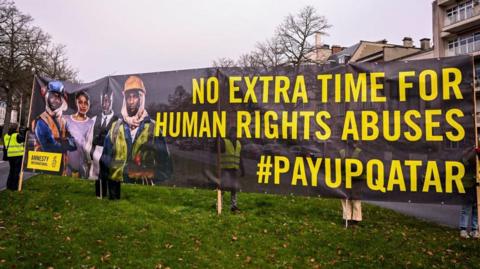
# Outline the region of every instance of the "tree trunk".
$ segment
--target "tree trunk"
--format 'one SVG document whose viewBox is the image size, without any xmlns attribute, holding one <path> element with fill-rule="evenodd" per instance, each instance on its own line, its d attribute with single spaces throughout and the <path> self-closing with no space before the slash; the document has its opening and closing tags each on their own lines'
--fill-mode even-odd
<svg viewBox="0 0 480 269">
<path fill-rule="evenodd" d="M 18 123 L 22 126 L 29 127 L 29 118 L 30 100 L 31 99 L 29 95 L 25 94 L 24 95 L 23 99 L 22 112 L 22 118 L 20 123 Z"/>
<path fill-rule="evenodd" d="M 2 133 L 2 138 L 8 131 L 9 125 L 10 127 L 10 122 L 13 106 L 13 91 L 11 88 L 8 90 L 6 104 L 7 102 L 5 117 Z"/>
</svg>

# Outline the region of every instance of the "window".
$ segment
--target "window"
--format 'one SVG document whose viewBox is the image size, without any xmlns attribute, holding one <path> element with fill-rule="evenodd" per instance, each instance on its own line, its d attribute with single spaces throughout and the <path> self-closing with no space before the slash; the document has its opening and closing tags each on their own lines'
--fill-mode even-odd
<svg viewBox="0 0 480 269">
<path fill-rule="evenodd" d="M 480 51 L 480 32 L 476 32 L 476 33 L 469 34 L 457 37 L 456 39 L 449 40 L 447 43 L 447 47 L 448 49 L 447 54 L 448 56 L 452 56 L 471 53 L 476 51 Z"/>
<path fill-rule="evenodd" d="M 447 139 L 445 143 L 446 143 L 446 149 L 459 149 L 460 147 L 460 143 L 458 142 L 454 142 Z"/>
<path fill-rule="evenodd" d="M 459 4 L 453 7 L 446 10 L 446 15 L 447 15 L 446 19 L 445 24 L 446 25 L 452 24 L 469 18 L 473 16 L 473 10 L 474 2 L 475 1 L 471 0 Z"/>
</svg>

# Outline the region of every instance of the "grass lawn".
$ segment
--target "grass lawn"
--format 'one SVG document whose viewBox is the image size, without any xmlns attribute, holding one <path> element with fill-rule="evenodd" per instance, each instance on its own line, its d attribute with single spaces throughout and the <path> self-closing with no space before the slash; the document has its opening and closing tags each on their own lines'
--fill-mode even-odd
<svg viewBox="0 0 480 269">
<path fill-rule="evenodd" d="M 21 193 L 6 191 L 0 192 L 0 268 L 242 268 L 478 268 L 480 264 L 480 241 L 459 239 L 457 230 L 425 222 L 371 205 L 364 205 L 364 223 L 353 229 L 345 229 L 341 217 L 340 202 L 336 200 L 301 197 L 248 194 L 239 194 L 240 214 L 231 214 L 228 210 L 218 217 L 212 206 L 216 195 L 215 191 L 174 188 L 123 185 L 121 201 L 99 200 L 95 198 L 93 182 L 50 176 L 37 176 L 30 179 Z"/>
</svg>

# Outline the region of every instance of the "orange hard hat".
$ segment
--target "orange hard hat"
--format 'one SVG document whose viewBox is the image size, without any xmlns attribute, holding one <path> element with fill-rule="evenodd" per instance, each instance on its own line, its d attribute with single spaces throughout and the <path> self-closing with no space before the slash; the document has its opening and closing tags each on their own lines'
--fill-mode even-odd
<svg viewBox="0 0 480 269">
<path fill-rule="evenodd" d="M 135 76 L 130 76 L 125 82 L 124 88 L 124 92 L 126 92 L 130 90 L 140 90 L 144 92 L 145 93 L 146 91 L 143 82 L 139 77 Z"/>
</svg>

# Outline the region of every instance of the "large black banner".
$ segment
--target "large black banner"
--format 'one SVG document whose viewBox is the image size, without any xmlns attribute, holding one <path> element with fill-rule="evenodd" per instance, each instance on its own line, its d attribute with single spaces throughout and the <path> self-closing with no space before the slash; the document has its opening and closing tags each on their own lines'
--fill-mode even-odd
<svg viewBox="0 0 480 269">
<path fill-rule="evenodd" d="M 318 66 L 286 67 L 269 70 L 246 68 L 201 69 L 104 77 L 94 82 L 78 84 L 38 77 L 34 84 L 30 122 L 31 126 L 24 168 L 29 171 L 60 174 L 94 180 L 101 177 L 127 183 L 224 189 L 230 190 L 371 200 L 460 204 L 475 191 L 475 131 L 472 59 L 468 56 L 407 62 L 373 63 L 357 63 L 339 66 Z"/>
</svg>

